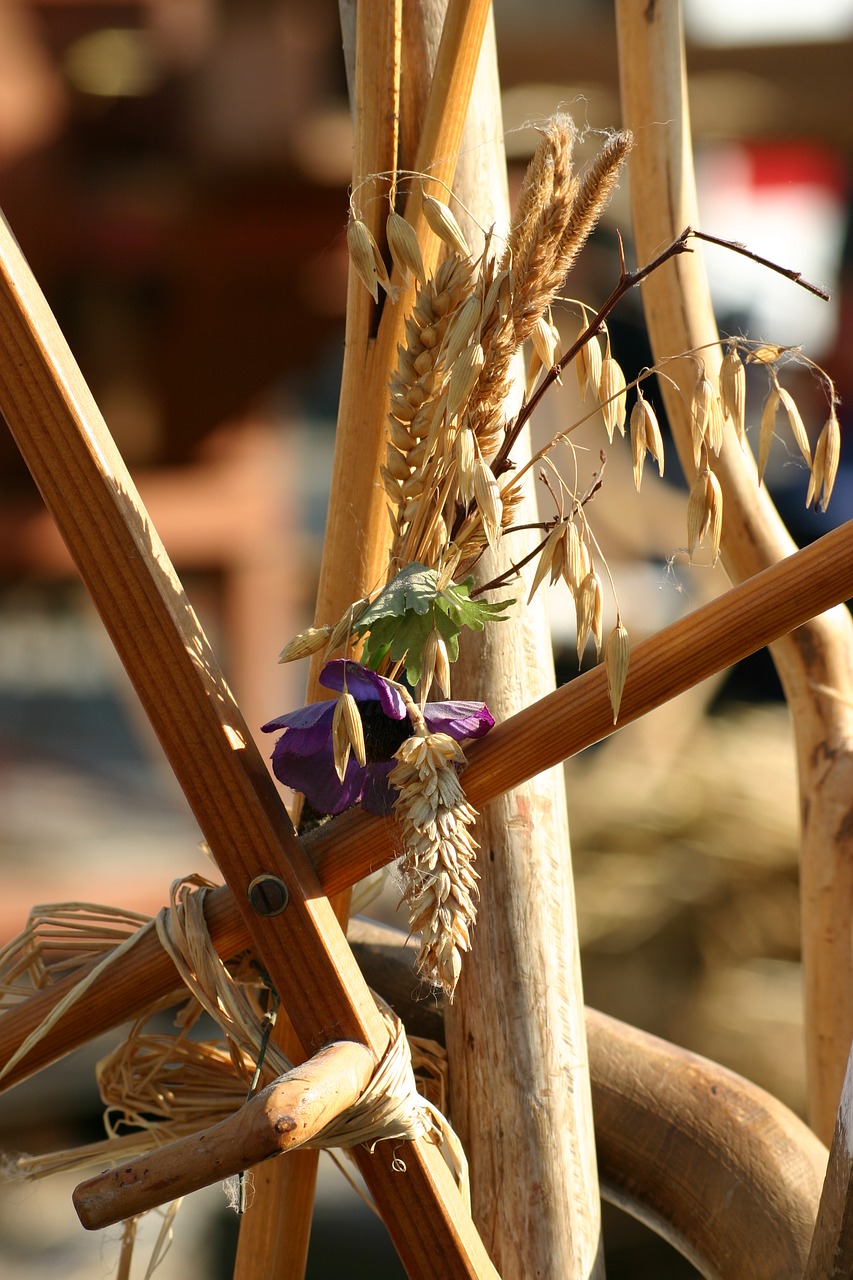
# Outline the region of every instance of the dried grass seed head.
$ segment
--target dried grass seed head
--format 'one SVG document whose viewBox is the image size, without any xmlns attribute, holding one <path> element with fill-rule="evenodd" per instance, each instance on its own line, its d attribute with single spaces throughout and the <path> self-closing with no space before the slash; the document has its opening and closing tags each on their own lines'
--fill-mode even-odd
<svg viewBox="0 0 853 1280">
<path fill-rule="evenodd" d="M 462 258 L 470 258 L 471 252 L 467 240 L 449 206 L 430 195 L 424 192 L 422 205 L 425 219 L 432 230 L 445 244 Z"/>
<path fill-rule="evenodd" d="M 840 429 L 834 405 L 819 436 L 815 449 L 805 506 L 819 505 L 821 511 L 825 512 L 831 497 L 837 473 L 840 455 Z"/>
<path fill-rule="evenodd" d="M 383 258 L 372 234 L 364 222 L 354 217 L 349 223 L 347 229 L 347 240 L 350 259 L 357 274 L 373 297 L 374 302 L 378 302 L 378 290 L 381 286 L 386 292 L 390 292 L 390 282 Z"/>
<path fill-rule="evenodd" d="M 619 617 L 616 626 L 609 636 L 605 651 L 605 666 L 609 695 L 613 712 L 613 723 L 617 721 L 630 660 L 630 643 L 628 633 Z"/>
<path fill-rule="evenodd" d="M 420 248 L 414 227 L 401 215 L 391 209 L 386 224 L 386 233 L 390 252 L 395 265 L 404 279 L 408 281 L 409 273 L 413 274 L 423 288 L 426 283 L 426 276 Z"/>
<path fill-rule="evenodd" d="M 703 541 L 707 541 L 715 564 L 719 556 L 722 527 L 723 499 L 718 479 L 712 470 L 706 466 L 697 476 L 690 490 L 688 501 L 687 517 L 688 529 L 688 552 L 691 559 Z"/>
<path fill-rule="evenodd" d="M 609 440 L 613 439 L 614 430 L 618 428 L 620 434 L 624 435 L 626 418 L 627 401 L 626 382 L 624 373 L 616 360 L 608 354 L 604 357 L 598 393 L 603 417 Z"/>
<path fill-rule="evenodd" d="M 719 381 L 719 396 L 725 418 L 731 420 L 741 445 L 745 444 L 746 378 L 746 369 L 737 347 L 730 342 L 720 368 Z"/>
</svg>

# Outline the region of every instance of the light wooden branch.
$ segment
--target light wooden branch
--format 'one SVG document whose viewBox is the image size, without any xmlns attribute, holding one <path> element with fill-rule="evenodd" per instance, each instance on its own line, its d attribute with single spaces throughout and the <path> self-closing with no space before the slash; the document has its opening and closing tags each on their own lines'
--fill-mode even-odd
<svg viewBox="0 0 853 1280">
<path fill-rule="evenodd" d="M 455 999 L 446 1012 L 451 1114 L 469 1160 L 473 1217 L 504 1280 L 551 1275 L 567 1280 L 596 1280 L 603 1272 L 603 1247 L 569 828 L 563 769 L 543 771 L 482 807 L 477 821 L 479 898 L 473 950 L 465 959 Z M 486 700 L 497 720 L 505 720 L 555 688 L 554 665 L 544 592 L 527 605 L 517 602 L 500 626 L 465 635 L 453 673 L 453 696 Z M 509 207 L 497 59 L 490 28 L 454 189 L 480 226 L 495 227 L 498 238 L 509 229 Z M 479 581 L 485 583 L 534 546 L 539 535 L 529 531 L 516 534 L 477 566 Z M 532 471 L 516 518 L 519 525 L 538 519 Z M 518 468 L 531 453 L 526 431 L 512 450 Z M 523 358 L 515 369 L 519 402 L 524 382 Z M 490 1113 L 501 1117 L 499 1124 L 483 1123 Z"/>
<path fill-rule="evenodd" d="M 72 1198 L 81 1223 L 87 1230 L 98 1230 L 232 1176 L 254 1164 L 291 1150 L 310 1140 L 354 1104 L 367 1085 L 376 1063 L 366 1047 L 351 1041 L 335 1042 L 262 1089 L 233 1114 L 207 1129 L 141 1155 L 121 1167 L 98 1174 L 77 1187 Z"/>
<path fill-rule="evenodd" d="M 634 646 L 617 726 L 613 722 L 603 667 L 593 668 L 492 730 L 488 736 L 466 749 L 471 764 L 464 775 L 466 792 L 478 806 L 605 737 L 688 688 L 798 626 L 813 615 L 853 595 L 853 521 Z M 176 989 L 175 971 L 149 927 L 136 937 L 132 951 L 108 969 L 100 980 L 0 1083 L 6 1089 L 94 1035 L 132 1016 L 152 1000 Z M 388 821 L 353 809 L 303 838 L 302 843 L 326 894 L 338 892 L 397 856 L 395 829 Z M 90 964 L 0 1016 L 0 1065 L 5 1064 Z M 219 954 L 227 958 L 246 946 L 251 936 L 228 888 L 210 892 L 205 903 L 206 920 Z"/>
<path fill-rule="evenodd" d="M 791 711 L 797 751 L 803 825 L 801 855 L 802 942 L 806 993 L 806 1031 L 810 1122 L 826 1141 L 830 1140 L 853 1027 L 853 728 L 853 625 L 846 609 L 820 617 L 774 646 L 772 652 Z M 689 225 L 701 227 L 694 180 L 680 4 L 675 0 L 646 4 L 616 0 L 624 124 L 635 132 L 636 145 L 629 162 L 636 252 L 641 262 L 650 258 Z M 758 489 L 755 468 L 729 428 L 720 457 L 712 462 L 724 495 L 722 555 L 729 577 L 740 581 L 791 552 L 793 544 L 764 488 Z M 656 361 L 702 346 L 707 375 L 714 380 L 720 363 L 717 328 L 700 253 L 682 255 L 644 283 L 642 293 L 649 335 Z M 697 363 L 691 359 L 668 363 L 661 391 L 685 474 L 693 476 L 690 413 Z"/>
</svg>

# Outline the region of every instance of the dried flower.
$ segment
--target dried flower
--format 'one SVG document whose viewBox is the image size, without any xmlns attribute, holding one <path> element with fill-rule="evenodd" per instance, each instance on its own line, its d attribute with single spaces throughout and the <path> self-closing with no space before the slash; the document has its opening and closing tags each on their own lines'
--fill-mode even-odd
<svg viewBox="0 0 853 1280">
<path fill-rule="evenodd" d="M 315 703 L 278 717 L 262 726 L 264 732 L 285 731 L 276 742 L 272 757 L 273 771 L 281 783 L 303 794 L 318 814 L 336 814 L 360 801 L 370 813 L 389 813 L 394 797 L 387 780 L 394 766 L 393 755 L 413 730 L 403 697 L 395 684 L 355 662 L 337 659 L 325 664 L 320 679 L 324 687 L 343 692 L 344 683 L 354 702 L 364 733 L 365 761 L 363 765 L 350 755 L 342 780 L 336 772 L 333 725 L 340 698 Z M 425 704 L 424 715 L 428 728 L 458 741 L 483 736 L 495 723 L 484 703 L 450 701 Z"/>
<path fill-rule="evenodd" d="M 404 850 L 399 864 L 403 883 L 403 900 L 408 906 L 410 931 L 422 933 L 417 966 L 422 975 L 452 997 L 461 971 L 462 953 L 470 949 L 470 935 L 475 919 L 476 873 L 473 866 L 477 846 L 469 830 L 477 815 L 467 802 L 455 768 L 466 760 L 460 747 L 447 733 L 415 733 L 400 746 L 390 781 L 398 793 L 393 806 L 401 825 Z"/>
</svg>

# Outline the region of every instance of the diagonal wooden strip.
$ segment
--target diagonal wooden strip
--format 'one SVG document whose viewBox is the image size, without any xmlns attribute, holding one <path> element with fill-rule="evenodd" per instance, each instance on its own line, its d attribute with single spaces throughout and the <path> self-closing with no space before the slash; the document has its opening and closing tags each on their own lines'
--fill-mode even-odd
<svg viewBox="0 0 853 1280">
<path fill-rule="evenodd" d="M 596 667 L 512 717 L 467 750 L 471 764 L 465 775 L 466 791 L 477 805 L 598 741 L 620 727 L 803 622 L 807 618 L 853 595 L 853 521 L 634 646 L 617 727 L 613 725 L 604 669 Z M 17 1067 L 0 1082 L 0 1089 L 12 1085 L 175 987 L 175 970 L 150 931 L 142 931 L 129 958 L 111 968 L 101 984 Z M 325 893 L 338 892 L 396 856 L 394 827 L 386 820 L 353 809 L 302 839 Z M 0 1017 L 0 1064 L 8 1062 L 17 1048 L 86 969 L 78 971 Z M 226 958 L 247 945 L 249 934 L 228 888 L 209 893 L 204 909 L 217 950 Z M 144 975 L 144 989 L 140 990 L 136 975 Z"/>
<path fill-rule="evenodd" d="M 414 281 L 406 288 L 395 273 L 393 299 L 380 294 L 381 311 L 351 268 L 350 272 L 344 362 L 329 507 L 316 609 L 317 621 L 338 620 L 352 601 L 380 583 L 386 567 L 390 529 L 379 471 L 385 448 L 389 374 L 413 299 Z M 356 7 L 354 65 L 350 78 L 354 123 L 353 204 L 381 246 L 385 241 L 386 201 L 398 165 L 397 146 L 402 0 L 360 0 Z M 275 1253 L 277 1280 L 295 1280 L 303 1274 L 313 1185 L 316 1173 L 316 1153 L 306 1151 L 257 1172 L 255 1210 L 242 1224 L 234 1280 L 262 1273 Z M 424 112 L 416 167 L 448 182 L 452 181 L 463 123 L 469 100 L 490 0 L 451 0 L 442 32 L 438 68 Z M 406 215 L 421 232 L 420 189 L 414 185 Z M 423 246 L 427 270 L 435 265 L 440 247 L 432 235 Z M 413 5 L 406 12 L 406 32 L 429 17 Z M 319 657 L 311 664 L 308 700 L 318 696 Z M 345 892 L 331 901 L 337 917 L 346 919 L 350 895 Z M 286 1038 L 283 1048 L 292 1055 Z"/>
<path fill-rule="evenodd" d="M 378 1059 L 388 1040 L 386 1031 L 313 868 L 296 839 L 285 810 L 202 631 L 70 351 L 7 225 L 0 226 L 0 408 L 71 552 L 235 899 L 236 905 L 275 987 L 288 992 L 286 1008 L 303 1045 L 309 1052 L 330 1040 L 353 1039 L 367 1045 Z M 379 1144 L 373 1158 L 362 1152 L 357 1158 L 410 1275 L 432 1275 L 437 1264 L 446 1276 L 486 1276 L 495 1274 L 441 1157 L 434 1146 L 419 1141 L 404 1147 L 405 1177 L 394 1171 L 389 1144 Z M 261 873 L 280 877 L 290 895 L 286 910 L 271 918 L 255 913 L 249 903 L 248 886 Z"/>
</svg>

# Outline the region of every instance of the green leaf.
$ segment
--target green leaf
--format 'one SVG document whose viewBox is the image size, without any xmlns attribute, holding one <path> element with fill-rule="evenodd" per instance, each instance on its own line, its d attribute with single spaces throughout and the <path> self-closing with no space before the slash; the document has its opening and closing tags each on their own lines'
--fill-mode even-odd
<svg viewBox="0 0 853 1280">
<path fill-rule="evenodd" d="M 499 615 L 516 601 L 509 599 L 493 603 L 478 599 L 473 601 L 469 599 L 474 577 L 469 577 L 463 583 L 452 584 L 436 595 L 436 603 L 456 624 L 459 630 L 463 625 L 473 630 L 482 630 L 488 620 L 507 620 Z"/>
<path fill-rule="evenodd" d="M 416 563 L 401 570 L 358 619 L 355 629 L 359 635 L 365 637 L 365 662 L 376 671 L 387 659 L 395 664 L 405 662 L 406 679 L 413 688 L 420 681 L 424 648 L 432 631 L 437 630 L 445 642 L 450 663 L 458 659 L 460 630 L 465 626 L 481 631 L 488 620 L 502 620 L 503 611 L 515 601 L 509 600 L 493 603 L 470 599 L 473 577 L 438 591 L 438 576 L 436 571 Z"/>
<path fill-rule="evenodd" d="M 426 613 L 434 602 L 437 589 L 437 575 L 436 571 L 414 562 L 400 571 L 359 617 L 356 629 L 359 633 L 372 629 L 377 619 L 391 616 L 401 618 L 410 611 L 420 614 Z"/>
</svg>

